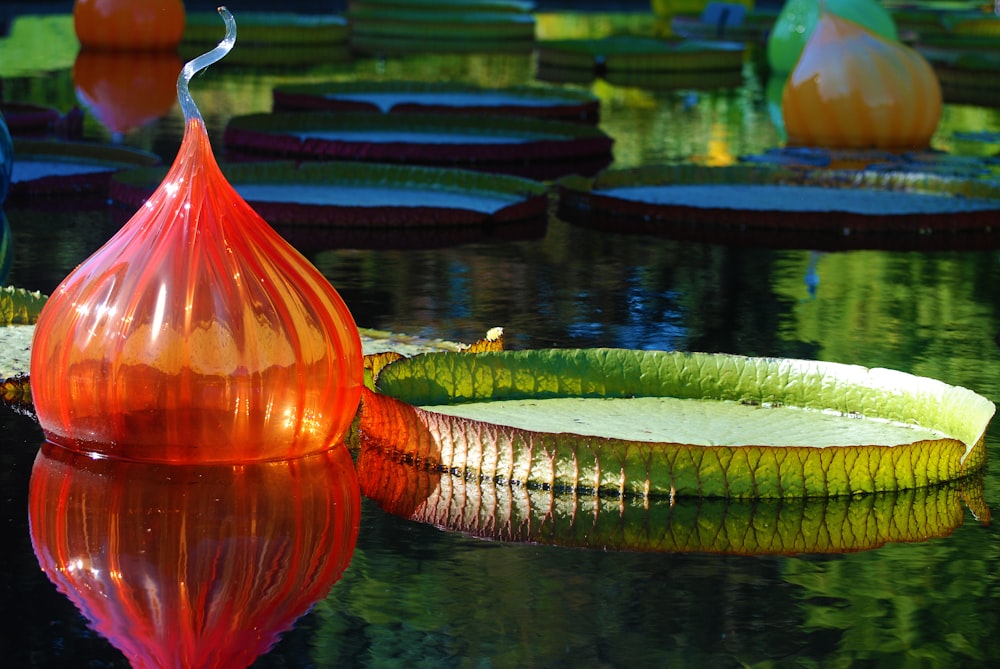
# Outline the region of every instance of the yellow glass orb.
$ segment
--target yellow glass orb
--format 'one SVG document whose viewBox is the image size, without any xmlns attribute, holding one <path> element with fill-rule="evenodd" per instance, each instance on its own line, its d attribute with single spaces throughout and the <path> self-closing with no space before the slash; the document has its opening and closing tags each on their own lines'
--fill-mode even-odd
<svg viewBox="0 0 1000 669">
<path fill-rule="evenodd" d="M 941 89 L 934 70 L 921 55 L 903 44 L 886 39 L 853 22 L 824 11 L 796 66 L 787 79 L 782 96 L 782 113 L 788 144 L 840 148 L 917 149 L 927 147 L 940 119 L 942 103 Z"/>
</svg>

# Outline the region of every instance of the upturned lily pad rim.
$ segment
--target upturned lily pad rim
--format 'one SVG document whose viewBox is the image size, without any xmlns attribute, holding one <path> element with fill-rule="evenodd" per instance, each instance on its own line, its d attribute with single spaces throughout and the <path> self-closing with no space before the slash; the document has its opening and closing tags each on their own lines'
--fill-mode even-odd
<svg viewBox="0 0 1000 669">
<path fill-rule="evenodd" d="M 489 222 L 507 222 L 542 218 L 548 205 L 549 187 L 532 179 L 451 168 L 336 161 L 319 163 L 296 163 L 285 161 L 221 163 L 220 167 L 228 180 L 238 188 L 241 183 L 302 185 L 381 186 L 405 190 L 448 192 L 488 196 L 510 200 L 508 204 L 491 213 L 444 205 L 404 206 L 384 202 L 370 206 L 297 203 L 292 193 L 284 202 L 248 200 L 252 207 L 270 224 L 313 225 L 328 227 L 427 227 L 479 225 Z M 166 175 L 166 168 L 144 168 L 118 172 L 111 178 L 110 198 L 133 208 L 140 207 Z"/>
<path fill-rule="evenodd" d="M 63 160 L 69 162 L 74 162 L 112 165 L 116 167 L 147 166 L 159 165 L 163 162 L 160 157 L 150 152 L 128 147 L 88 142 L 38 139 L 13 138 L 15 156 L 20 160 Z"/>
<path fill-rule="evenodd" d="M 109 179 L 113 172 L 129 168 L 155 166 L 162 164 L 161 158 L 153 153 L 133 148 L 88 142 L 55 140 L 14 138 L 13 145 L 15 160 L 14 176 L 17 176 L 17 164 L 26 165 L 34 162 L 82 165 L 100 168 L 96 171 L 82 174 L 54 175 L 39 174 L 28 178 L 12 180 L 8 193 L 8 202 L 20 200 L 34 196 L 72 194 L 106 196 Z"/>
<path fill-rule="evenodd" d="M 981 472 L 963 480 L 924 488 L 871 494 L 820 498 L 739 500 L 714 498 L 625 499 L 598 495 L 582 495 L 457 475 L 409 462 L 395 454 L 365 447 L 363 439 L 356 461 L 361 492 L 388 513 L 445 530 L 484 539 L 516 543 L 532 543 L 604 550 L 752 555 L 835 554 L 875 549 L 891 542 L 921 542 L 949 535 L 965 521 L 965 507 L 972 509 L 981 523 L 990 523 L 989 508 L 982 503 L 984 477 Z"/>
<path fill-rule="evenodd" d="M 898 371 L 816 361 L 714 354 L 614 349 L 545 349 L 473 354 L 431 353 L 391 362 L 379 373 L 374 391 L 363 392 L 361 426 L 363 436 L 384 449 L 458 473 L 555 489 L 606 492 L 624 495 L 686 495 L 713 497 L 825 497 L 924 487 L 958 479 L 980 469 L 985 462 L 984 434 L 996 410 L 993 403 L 970 390 Z M 602 436 L 539 432 L 454 417 L 418 407 L 468 402 L 561 397 L 630 397 L 634 396 L 767 403 L 917 424 L 951 436 L 901 445 L 811 446 L 710 446 L 656 442 L 634 442 Z"/>
</svg>

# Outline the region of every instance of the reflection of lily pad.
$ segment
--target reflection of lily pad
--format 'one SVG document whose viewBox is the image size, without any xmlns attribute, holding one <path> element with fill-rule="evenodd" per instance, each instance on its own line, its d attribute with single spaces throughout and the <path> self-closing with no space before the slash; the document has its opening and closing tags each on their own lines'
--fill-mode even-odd
<svg viewBox="0 0 1000 669">
<path fill-rule="evenodd" d="M 748 554 L 832 553 L 873 549 L 890 542 L 915 542 L 948 535 L 965 521 L 965 502 L 974 505 L 981 495 L 982 476 L 940 486 L 867 495 L 812 499 L 770 499 L 747 501 L 699 498 L 655 499 L 582 495 L 466 477 L 408 463 L 392 455 L 362 444 L 356 465 L 362 493 L 377 502 L 386 512 L 447 530 L 493 540 L 536 543 L 614 550 Z"/>
<path fill-rule="evenodd" d="M 769 246 L 823 249 L 856 248 L 979 248 L 1000 243 L 995 223 L 1000 207 L 1000 187 L 989 181 L 908 170 L 814 170 L 742 165 L 716 168 L 687 165 L 666 165 L 627 170 L 608 170 L 591 179 L 569 176 L 559 181 L 559 214 L 569 222 L 612 231 L 664 235 L 672 238 L 717 241 L 732 239 Z"/>
<path fill-rule="evenodd" d="M 982 437 L 994 411 L 994 404 L 969 390 L 895 371 L 802 360 L 748 358 L 731 355 L 594 349 L 590 350 L 537 350 L 475 354 L 427 354 L 391 363 L 378 375 L 376 391 L 363 394 L 360 431 L 372 445 L 414 461 L 481 478 L 568 490 L 605 492 L 626 495 L 668 495 L 753 498 L 827 496 L 911 489 L 957 479 L 979 469 L 986 460 Z"/>
<path fill-rule="evenodd" d="M 232 118 L 226 128 L 224 139 L 229 154 L 241 158 L 282 158 L 296 160 L 327 160 L 346 159 L 362 161 L 468 167 L 519 174 L 539 178 L 570 173 L 592 173 L 610 161 L 612 141 L 601 129 L 584 124 L 513 117 L 476 115 L 435 115 L 411 114 L 404 117 L 368 113 L 291 112 L 239 116 Z"/>
<path fill-rule="evenodd" d="M 223 172 L 239 193 L 272 225 L 307 225 L 311 226 L 385 228 L 466 226 L 541 218 L 545 213 L 548 200 L 545 186 L 535 181 L 511 176 L 486 174 L 465 170 L 364 163 L 305 163 L 266 162 L 223 164 Z M 154 168 L 121 172 L 111 181 L 111 198 L 134 209 L 142 205 L 166 174 L 166 169 Z"/>
<path fill-rule="evenodd" d="M 481 113 L 524 116 L 555 120 L 596 122 L 599 114 L 599 98 L 588 91 L 536 86 L 520 86 L 500 88 L 489 88 L 449 82 L 426 83 L 422 82 L 391 81 L 387 82 L 340 82 L 278 86 L 273 91 L 274 111 L 309 110 L 388 112 L 447 113 Z"/>
</svg>

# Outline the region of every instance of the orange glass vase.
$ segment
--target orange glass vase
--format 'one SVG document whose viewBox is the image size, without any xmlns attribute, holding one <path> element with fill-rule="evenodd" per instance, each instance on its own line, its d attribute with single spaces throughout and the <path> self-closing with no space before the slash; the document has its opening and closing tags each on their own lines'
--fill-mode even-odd
<svg viewBox="0 0 1000 669">
<path fill-rule="evenodd" d="M 42 570 L 88 619 L 93 628 L 125 654 L 134 669 L 177 667 L 230 669 L 249 665 L 318 600 L 324 598 L 351 561 L 359 529 L 361 496 L 350 454 L 345 447 L 298 460 L 232 466 L 214 465 L 182 466 L 95 459 L 46 443 L 34 461 L 29 492 L 29 517 L 33 548 Z"/>
<path fill-rule="evenodd" d="M 73 13 L 75 33 L 85 49 L 138 51 L 147 50 L 168 50 L 176 48 L 183 36 L 186 22 L 186 13 L 182 0 L 75 0 Z"/>
<path fill-rule="evenodd" d="M 784 88 L 782 95 L 782 115 L 789 144 L 836 148 L 919 149 L 927 147 L 940 119 L 942 104 L 940 85 L 932 67 L 918 52 L 898 42 L 886 39 L 851 21 L 821 9 L 820 18 Z"/>
<path fill-rule="evenodd" d="M 215 50 L 185 65 L 177 86 L 187 125 L 178 156 L 163 181 L 143 207 L 105 245 L 73 271 L 53 292 L 38 319 L 32 348 L 31 373 L 34 406 L 47 439 L 75 450 L 135 460 L 181 463 L 243 462 L 297 457 L 321 451 L 340 441 L 357 411 L 363 376 L 361 338 L 348 308 L 326 278 L 255 213 L 224 178 L 214 158 L 203 121 L 186 88 L 195 71 L 223 57 L 235 40 L 235 25 L 227 12 L 227 38 Z"/>
</svg>

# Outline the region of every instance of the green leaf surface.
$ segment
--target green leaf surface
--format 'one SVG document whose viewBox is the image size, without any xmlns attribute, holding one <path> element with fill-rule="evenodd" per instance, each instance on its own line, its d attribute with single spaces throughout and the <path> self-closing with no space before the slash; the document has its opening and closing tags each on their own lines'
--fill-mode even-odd
<svg viewBox="0 0 1000 669">
<path fill-rule="evenodd" d="M 767 445 L 848 446 L 860 444 L 905 444 L 916 440 L 948 438 L 944 433 L 916 425 L 810 409 L 709 400 L 683 399 L 664 397 L 638 397 L 634 398 L 566 398 L 513 400 L 447 405 L 421 406 L 424 410 L 498 424 L 544 432 L 561 432 L 623 438 L 636 441 L 685 443 L 703 446 L 734 445 Z"/>
<path fill-rule="evenodd" d="M 401 453 L 413 460 L 483 478 L 555 488 L 632 495 L 684 495 L 749 498 L 829 496 L 910 489 L 956 479 L 980 468 L 986 460 L 981 440 L 995 409 L 991 402 L 967 389 L 895 371 L 804 360 L 757 358 L 719 354 L 592 349 L 513 351 L 467 355 L 435 353 L 397 361 L 382 369 L 375 392 L 364 394 L 361 424 L 362 438 L 384 450 Z M 545 417 L 547 423 L 509 425 L 531 414 Z M 622 399 L 601 409 L 586 399 Z M 649 429 L 649 438 L 638 439 L 635 430 Z M 527 402 L 547 402 L 529 413 Z M 450 415 L 458 404 L 466 415 Z"/>
</svg>

